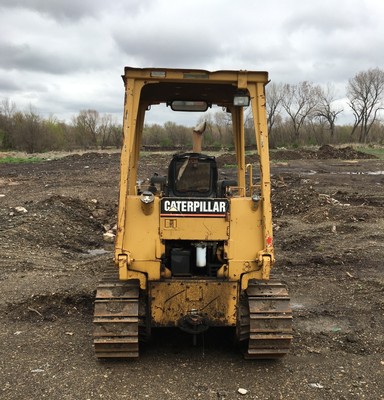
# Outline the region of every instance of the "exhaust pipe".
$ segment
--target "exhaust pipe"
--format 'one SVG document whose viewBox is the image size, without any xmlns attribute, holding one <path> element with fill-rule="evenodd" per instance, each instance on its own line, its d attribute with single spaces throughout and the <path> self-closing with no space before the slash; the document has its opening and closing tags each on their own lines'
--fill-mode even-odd
<svg viewBox="0 0 384 400">
<path fill-rule="evenodd" d="M 193 152 L 196 153 L 201 153 L 202 151 L 202 135 L 206 128 L 206 121 L 204 121 L 196 126 L 193 130 Z"/>
</svg>

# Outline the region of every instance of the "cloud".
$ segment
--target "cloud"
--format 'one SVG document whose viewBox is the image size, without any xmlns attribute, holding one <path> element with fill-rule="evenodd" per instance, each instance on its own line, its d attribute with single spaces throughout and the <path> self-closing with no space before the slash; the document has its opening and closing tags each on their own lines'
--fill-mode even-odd
<svg viewBox="0 0 384 400">
<path fill-rule="evenodd" d="M 57 0 L 1 0 L 0 7 L 5 8 L 10 8 L 22 10 L 24 9 L 45 15 L 56 20 L 79 20 L 88 16 L 96 17 L 101 12 L 103 4 L 107 3 L 102 0 L 67 0 L 63 1 Z"/>
<path fill-rule="evenodd" d="M 378 0 L 314 0 L 310 2 L 303 0 L 256 2 L 252 0 L 239 0 L 235 3 L 218 0 L 195 0 L 191 2 L 167 0 L 116 0 L 109 2 L 102 0 L 0 0 L 0 98 L 8 97 L 22 107 L 31 103 L 44 114 L 52 112 L 65 117 L 82 109 L 94 108 L 101 112 L 121 113 L 123 90 L 121 78 L 125 65 L 140 67 L 166 67 L 195 68 L 211 70 L 230 69 L 267 70 L 271 79 L 276 82 L 297 83 L 304 80 L 322 84 L 333 83 L 339 88 L 341 97 L 345 96 L 342 90 L 350 78 L 360 71 L 384 65 L 384 3 Z"/>
<path fill-rule="evenodd" d="M 3 68 L 7 70 L 34 71 L 45 72 L 59 75 L 63 73 L 73 72 L 79 69 L 81 65 L 68 59 L 64 54 L 58 54 L 54 49 L 36 48 L 29 43 L 16 44 L 10 43 L 0 42 L 0 54 L 2 54 L 2 60 L 1 64 Z"/>
<path fill-rule="evenodd" d="M 201 68 L 211 62 L 220 55 L 221 51 L 217 46 L 215 41 L 210 38 L 206 38 L 203 34 L 198 33 L 194 35 L 184 32 L 174 32 L 166 29 L 156 35 L 152 32 L 137 33 L 133 32 L 125 36 L 117 32 L 114 35 L 114 39 L 118 47 L 127 59 L 134 58 L 142 66 L 176 67 Z"/>
<path fill-rule="evenodd" d="M 51 20 L 46 20 L 40 13 L 34 13 L 29 10 L 21 10 L 11 9 L 7 16 L 0 14 L 0 25 L 7 34 L 0 39 L 0 68 L 7 70 L 33 71 L 58 75 L 106 68 L 110 65 L 108 59 L 114 52 L 115 48 L 108 34 L 100 29 L 92 20 L 86 20 L 74 25 L 59 24 Z"/>
<path fill-rule="evenodd" d="M 12 79 L 8 79 L 6 75 L 1 73 L 1 69 L 0 71 L 0 88 L 4 91 L 11 91 L 13 92 L 22 90 L 23 87 L 21 83 L 19 83 Z"/>
<path fill-rule="evenodd" d="M 26 10 L 39 14 L 62 23 L 78 22 L 86 18 L 99 18 L 106 14 L 110 13 L 110 9 L 115 9 L 121 13 L 135 15 L 143 9 L 149 7 L 153 0 L 116 0 L 112 3 L 104 0 L 0 0 L 0 8 L 4 9 Z"/>
</svg>

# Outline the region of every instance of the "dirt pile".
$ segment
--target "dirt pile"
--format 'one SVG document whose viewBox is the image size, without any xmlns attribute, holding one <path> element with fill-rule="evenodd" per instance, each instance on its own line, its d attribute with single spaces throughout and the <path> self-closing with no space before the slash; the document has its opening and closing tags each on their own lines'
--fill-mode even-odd
<svg viewBox="0 0 384 400">
<path fill-rule="evenodd" d="M 278 161 L 291 160 L 314 159 L 320 159 L 324 160 L 329 159 L 355 160 L 362 159 L 375 159 L 377 157 L 354 149 L 350 146 L 342 148 L 337 148 L 330 145 L 323 145 L 317 150 L 299 149 L 301 150 L 289 150 L 285 149 L 275 150 L 274 149 L 270 150 L 270 159 Z M 232 166 L 236 165 L 236 157 L 232 154 L 227 153 L 218 156 L 216 159 L 219 168 Z M 246 164 L 250 163 L 253 164 L 257 162 L 258 158 L 257 154 L 250 155 L 246 155 Z"/>
<path fill-rule="evenodd" d="M 374 159 L 378 157 L 371 155 L 355 150 L 350 146 L 342 148 L 336 148 L 332 146 L 328 145 L 322 145 L 316 153 L 318 159 L 341 159 L 345 160 L 362 159 Z"/>
<path fill-rule="evenodd" d="M 12 247 L 12 244 L 22 241 L 25 247 L 53 247 L 73 252 L 85 252 L 90 249 L 103 247 L 103 239 L 102 235 L 105 230 L 104 226 L 115 220 L 116 209 L 108 205 L 102 205 L 96 200 L 86 201 L 70 197 L 53 195 L 44 200 L 36 202 L 24 202 L 21 208 L 13 207 L 1 209 L 0 217 L 3 222 L 0 232 L 0 238 L 5 247 Z"/>
<path fill-rule="evenodd" d="M 350 146 L 345 147 L 341 148 L 337 148 L 330 145 L 323 145 L 317 150 L 299 149 L 301 150 L 272 150 L 270 153 L 271 160 L 289 160 L 312 159 L 320 159 L 324 160 L 329 159 L 356 160 L 354 159 L 374 159 L 377 157 L 354 149 Z"/>
<path fill-rule="evenodd" d="M 284 215 L 292 215 L 303 214 L 311 210 L 316 209 L 325 205 L 325 201 L 320 197 L 318 192 L 311 187 L 305 186 L 298 189 L 289 187 L 285 185 L 283 187 L 278 180 L 273 189 L 271 198 L 273 206 L 273 215 L 276 217 L 280 217 Z"/>
</svg>

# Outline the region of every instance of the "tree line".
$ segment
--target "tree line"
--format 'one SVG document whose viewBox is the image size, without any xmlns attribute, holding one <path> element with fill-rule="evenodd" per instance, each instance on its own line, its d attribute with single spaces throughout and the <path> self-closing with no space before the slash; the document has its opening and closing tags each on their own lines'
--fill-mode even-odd
<svg viewBox="0 0 384 400">
<path fill-rule="evenodd" d="M 383 143 L 384 135 L 383 124 L 379 117 L 384 107 L 384 71 L 378 68 L 360 72 L 348 81 L 346 90 L 347 104 L 351 111 L 355 121 L 349 126 L 345 127 L 336 125 L 337 119 L 345 110 L 337 106 L 334 87 L 330 84 L 325 87 L 304 81 L 296 85 L 277 83 L 271 83 L 266 92 L 267 102 L 266 101 L 269 132 L 271 136 L 286 135 L 292 143 L 308 142 L 309 141 L 334 143 L 353 142 L 363 143 L 376 142 Z"/>
<path fill-rule="evenodd" d="M 0 105 L 0 149 L 5 150 L 12 150 L 23 151 L 31 153 L 50 151 L 72 151 L 78 149 L 85 150 L 90 149 L 112 147 L 120 147 L 122 140 L 121 138 L 122 126 L 113 121 L 112 116 L 107 114 L 101 116 L 96 110 L 82 110 L 72 119 L 71 123 L 62 122 L 53 116 L 45 119 L 39 115 L 36 111 L 31 108 L 27 111 L 23 112 L 17 110 L 16 105 L 5 98 Z"/>
<path fill-rule="evenodd" d="M 269 83 L 266 89 L 266 105 L 269 134 L 271 147 L 288 147 L 304 145 L 340 144 L 353 142 L 384 144 L 384 126 L 380 116 L 384 106 L 384 71 L 378 68 L 360 72 L 348 81 L 346 90 L 347 104 L 354 118 L 354 122 L 347 125 L 337 124 L 338 119 L 345 111 L 337 105 L 334 87 L 330 83 L 324 87 L 307 81 L 302 81 L 297 84 Z M 100 114 L 95 110 L 81 110 L 69 123 L 60 121 L 56 117 L 43 118 L 32 108 L 24 112 L 17 110 L 16 105 L 5 98 L 0 104 L 0 149 L 25 151 L 31 153 L 57 150 L 71 151 L 78 149 L 82 150 L 113 147 L 120 148 L 122 140 L 122 126 L 108 114 Z M 191 128 L 169 121 L 162 124 L 145 125 L 143 133 L 143 147 L 148 148 L 191 148 Z M 230 115 L 222 110 L 202 115 L 207 124 L 203 145 L 207 148 L 229 148 L 233 147 Z M 245 109 L 245 131 L 247 143 L 254 144 L 252 115 L 249 109 Z"/>
</svg>

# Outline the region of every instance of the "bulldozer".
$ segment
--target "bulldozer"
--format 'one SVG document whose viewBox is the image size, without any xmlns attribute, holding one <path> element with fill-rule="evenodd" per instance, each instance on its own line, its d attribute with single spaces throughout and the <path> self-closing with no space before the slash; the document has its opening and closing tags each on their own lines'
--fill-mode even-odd
<svg viewBox="0 0 384 400">
<path fill-rule="evenodd" d="M 292 337 L 292 314 L 288 290 L 284 283 L 270 279 L 270 272 L 275 262 L 273 239 L 270 169 L 265 90 L 269 81 L 267 71 L 227 70 L 211 71 L 195 69 L 145 68 L 125 67 L 123 78 L 125 90 L 123 125 L 123 141 L 120 163 L 120 189 L 114 255 L 115 270 L 105 274 L 96 291 L 94 306 L 94 350 L 97 358 L 139 358 L 141 344 L 149 339 L 155 328 L 178 328 L 196 337 L 211 327 L 232 328 L 236 340 L 246 359 L 276 359 L 288 353 Z M 138 183 L 138 171 L 145 117 L 153 106 L 162 104 L 177 112 L 207 113 L 212 106 L 220 107 L 231 116 L 237 173 L 234 179 L 221 179 L 215 156 L 202 153 L 202 139 L 206 123 L 201 123 L 193 129 L 193 148 L 191 152 L 176 153 L 170 158 L 167 177 L 154 174 L 146 187 Z M 245 108 L 253 115 L 253 145 L 258 156 L 258 165 L 246 164 L 246 140 L 244 124 Z"/>
</svg>

